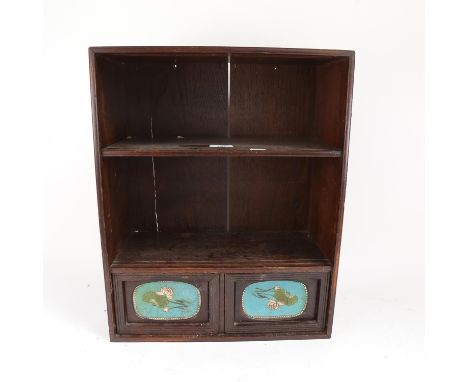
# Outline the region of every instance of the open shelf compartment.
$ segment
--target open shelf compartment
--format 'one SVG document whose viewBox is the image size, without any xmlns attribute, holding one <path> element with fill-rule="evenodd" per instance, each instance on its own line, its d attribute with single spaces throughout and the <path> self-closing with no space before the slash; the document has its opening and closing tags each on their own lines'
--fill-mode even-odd
<svg viewBox="0 0 468 382">
<path fill-rule="evenodd" d="M 325 57 L 320 55 L 300 56 L 247 54 L 234 51 L 203 56 L 178 53 L 152 56 L 148 55 L 97 53 L 95 57 L 96 85 L 100 90 L 97 115 L 100 154 L 104 156 L 269 156 L 341 157 L 344 143 L 343 127 L 346 121 L 347 76 L 349 67 L 349 58 L 338 55 Z"/>
<path fill-rule="evenodd" d="M 253 266 L 272 267 L 308 267 L 317 266 L 324 270 L 330 269 L 330 262 L 323 254 L 306 232 L 263 232 L 255 233 L 249 232 L 237 233 L 150 233 L 134 232 L 124 239 L 118 248 L 116 257 L 112 264 L 113 272 L 117 272 L 122 268 L 134 267 L 177 268 L 193 267 L 202 268 L 248 268 Z"/>
<path fill-rule="evenodd" d="M 124 263 L 128 268 L 134 260 L 136 266 L 151 266 L 160 261 L 167 265 L 171 262 L 184 264 L 206 262 L 208 254 L 203 256 L 203 249 L 214 255 L 207 263 L 214 267 L 223 264 L 245 263 L 243 257 L 247 252 L 251 259 L 272 264 L 278 260 L 284 267 L 296 266 L 299 259 L 304 265 L 323 264 L 324 258 L 332 265 L 334 244 L 334 227 L 338 212 L 340 189 L 335 177 L 341 171 L 340 158 L 276 157 L 213 157 L 110 157 L 104 159 L 103 165 L 108 191 L 107 201 L 108 205 L 109 241 L 113 246 L 113 266 Z M 176 245 L 179 239 L 182 255 L 176 249 L 173 257 L 168 255 L 167 247 Z M 147 254 L 152 260 L 147 263 L 141 261 Z"/>
</svg>

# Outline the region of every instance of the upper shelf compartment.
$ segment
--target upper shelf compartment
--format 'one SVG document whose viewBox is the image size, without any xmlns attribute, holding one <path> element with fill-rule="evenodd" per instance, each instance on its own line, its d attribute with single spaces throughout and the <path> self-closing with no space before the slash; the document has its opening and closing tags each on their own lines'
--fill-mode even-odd
<svg viewBox="0 0 468 382">
<path fill-rule="evenodd" d="M 146 157 L 150 156 L 159 157 L 200 156 L 253 157 L 341 157 L 341 151 L 337 149 L 321 145 L 306 139 L 241 138 L 180 138 L 178 139 L 163 139 L 156 142 L 127 139 L 108 146 L 102 149 L 102 155 L 105 157 Z"/>
<path fill-rule="evenodd" d="M 97 112 L 95 118 L 99 127 L 96 132 L 97 145 L 101 148 L 103 156 L 256 156 L 340 157 L 345 145 L 345 130 L 349 92 L 348 74 L 352 57 L 350 52 L 278 49 L 220 48 L 141 48 L 93 48 L 92 57 L 95 63 L 92 91 Z"/>
</svg>

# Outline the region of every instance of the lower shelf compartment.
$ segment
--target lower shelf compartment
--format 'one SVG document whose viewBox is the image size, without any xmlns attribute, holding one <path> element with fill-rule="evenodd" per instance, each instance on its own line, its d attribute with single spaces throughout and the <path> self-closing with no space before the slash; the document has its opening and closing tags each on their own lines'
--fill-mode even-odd
<svg viewBox="0 0 468 382">
<path fill-rule="evenodd" d="M 113 276 L 114 298 L 116 309 L 116 335 L 134 339 L 152 336 L 161 340 L 195 340 L 203 336 L 207 340 L 216 336 L 230 336 L 234 339 L 261 339 L 262 334 L 274 337 L 283 336 L 287 338 L 318 336 L 326 336 L 326 309 L 328 298 L 329 276 L 333 266 L 305 232 L 251 232 L 245 233 L 133 233 L 121 242 L 111 268 Z"/>
</svg>

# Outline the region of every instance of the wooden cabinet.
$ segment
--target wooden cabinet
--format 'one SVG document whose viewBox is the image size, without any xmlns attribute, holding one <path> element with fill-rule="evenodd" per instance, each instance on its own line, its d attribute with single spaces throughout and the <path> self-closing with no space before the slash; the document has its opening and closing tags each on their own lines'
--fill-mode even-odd
<svg viewBox="0 0 468 382">
<path fill-rule="evenodd" d="M 232 340 L 287 338 L 328 338 L 331 334 L 344 205 L 354 57 L 351 51 L 288 49 L 202 47 L 98 47 L 89 49 L 91 78 L 98 202 L 109 321 L 110 338 L 115 341 Z"/>
</svg>

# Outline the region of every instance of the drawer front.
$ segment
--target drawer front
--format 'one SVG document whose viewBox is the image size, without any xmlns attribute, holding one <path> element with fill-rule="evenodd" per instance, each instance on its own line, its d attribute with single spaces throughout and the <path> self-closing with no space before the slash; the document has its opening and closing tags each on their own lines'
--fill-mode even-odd
<svg viewBox="0 0 468 382">
<path fill-rule="evenodd" d="M 218 332 L 219 314 L 219 276 L 215 274 L 198 274 L 182 275 L 166 274 L 144 275 L 125 275 L 119 274 L 114 276 L 114 284 L 116 304 L 117 330 L 119 334 L 157 334 L 161 335 L 181 333 L 185 334 L 214 333 Z"/>
<path fill-rule="evenodd" d="M 225 330 L 229 333 L 279 333 L 320 331 L 324 329 L 328 294 L 329 272 L 303 272 L 299 273 L 243 274 L 225 274 Z"/>
</svg>

